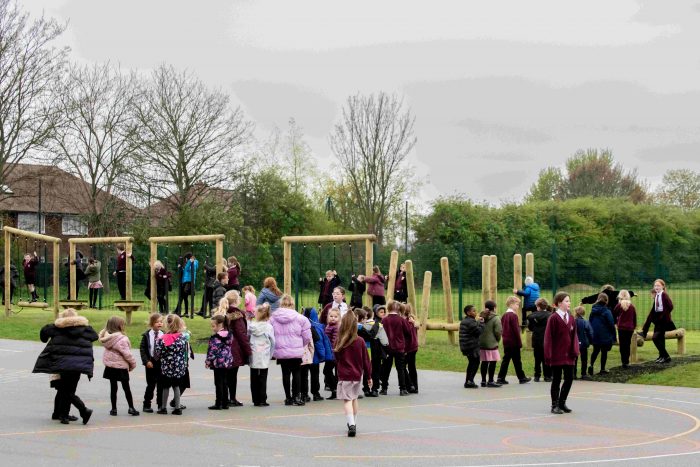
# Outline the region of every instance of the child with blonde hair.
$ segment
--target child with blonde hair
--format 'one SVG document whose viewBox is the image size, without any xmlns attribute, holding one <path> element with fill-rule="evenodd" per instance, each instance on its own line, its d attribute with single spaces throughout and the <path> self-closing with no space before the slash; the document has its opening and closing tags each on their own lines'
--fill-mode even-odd
<svg viewBox="0 0 700 467">
<path fill-rule="evenodd" d="M 254 406 L 259 407 L 270 406 L 267 402 L 267 378 L 270 361 L 274 351 L 275 345 L 275 341 L 274 330 L 269 321 L 270 317 L 270 305 L 266 303 L 257 307 L 255 314 L 255 319 L 249 323 L 247 333 L 250 341 L 250 345 L 252 353 L 250 361 L 250 386 L 252 399 Z"/>
<path fill-rule="evenodd" d="M 105 350 L 103 356 L 103 362 L 105 366 L 103 377 L 110 381 L 110 392 L 111 408 L 110 415 L 117 416 L 117 400 L 118 382 L 121 382 L 129 408 L 128 413 L 133 416 L 138 416 L 139 412 L 135 410 L 132 395 L 129 384 L 129 372 L 136 368 L 136 361 L 131 352 L 130 340 L 125 334 L 125 320 L 118 316 L 112 316 L 107 322 L 106 326 L 99 334 L 99 339 Z"/>
<path fill-rule="evenodd" d="M 619 340 L 619 348 L 621 356 L 622 368 L 629 368 L 629 362 L 633 335 L 637 325 L 637 316 L 635 307 L 631 302 L 631 297 L 630 292 L 624 289 L 619 291 L 618 302 L 613 311 L 613 316 L 616 321 L 617 325 Z"/>
<path fill-rule="evenodd" d="M 511 359 L 520 384 L 524 384 L 530 382 L 531 378 L 527 377 L 524 372 L 522 367 L 521 354 L 522 343 L 521 336 L 521 328 L 519 324 L 518 316 L 517 312 L 520 306 L 520 299 L 516 296 L 509 296 L 506 301 L 506 305 L 507 309 L 501 318 L 502 336 L 504 352 L 504 356 L 499 371 L 497 383 L 503 385 L 508 383 L 506 377 Z"/>
<path fill-rule="evenodd" d="M 255 318 L 256 308 L 256 298 L 254 286 L 247 285 L 242 288 L 242 292 L 244 297 L 245 310 L 246 320 L 250 321 Z"/>
<path fill-rule="evenodd" d="M 162 414 L 167 414 L 166 404 L 168 400 L 169 390 L 173 389 L 174 398 L 173 403 L 174 408 L 172 412 L 173 415 L 182 415 L 182 409 L 180 404 L 181 386 L 184 382 L 187 370 L 188 346 L 188 338 L 185 332 L 185 325 L 181 318 L 174 314 L 168 314 L 166 320 L 166 333 L 156 342 L 155 358 L 161 362 L 162 395 L 161 404 L 157 413 Z"/>
<path fill-rule="evenodd" d="M 211 329 L 213 333 L 209 340 L 207 354 L 205 360 L 205 368 L 213 370 L 216 396 L 215 404 L 209 407 L 209 410 L 228 410 L 229 406 L 228 402 L 227 383 L 226 379 L 227 371 L 231 368 L 232 364 L 231 346 L 232 336 L 226 328 L 227 323 L 226 317 L 221 315 L 216 315 L 211 318 Z"/>
</svg>

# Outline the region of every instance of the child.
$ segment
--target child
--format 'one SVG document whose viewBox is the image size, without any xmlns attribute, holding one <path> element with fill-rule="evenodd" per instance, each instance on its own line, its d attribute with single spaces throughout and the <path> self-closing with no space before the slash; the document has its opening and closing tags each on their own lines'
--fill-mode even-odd
<svg viewBox="0 0 700 467">
<path fill-rule="evenodd" d="M 99 295 L 99 291 L 104 287 L 100 279 L 101 271 L 101 262 L 93 256 L 88 260 L 88 264 L 85 270 L 85 274 L 88 280 L 89 298 L 89 308 L 97 308 L 97 304 Z"/>
<path fill-rule="evenodd" d="M 515 296 L 509 296 L 506 301 L 507 309 L 501 319 L 503 345 L 504 351 L 504 356 L 499 371 L 497 383 L 503 385 L 508 383 L 506 377 L 510 361 L 512 360 L 520 384 L 525 384 L 531 381 L 531 378 L 527 377 L 522 369 L 521 354 L 522 343 L 521 338 L 521 331 L 518 319 L 517 312 L 520 305 L 520 299 Z"/>
<path fill-rule="evenodd" d="M 39 259 L 36 252 L 33 252 L 32 256 L 28 253 L 24 255 L 23 264 L 23 269 L 25 278 L 25 282 L 31 295 L 31 299 L 30 302 L 38 302 L 38 297 L 35 286 L 36 282 L 36 273 L 37 267 L 39 263 Z"/>
<path fill-rule="evenodd" d="M 334 359 L 332 346 L 328 337 L 325 333 L 325 326 L 319 322 L 317 313 L 314 307 L 304 309 L 304 316 L 309 320 L 311 327 L 312 338 L 314 342 L 314 355 L 313 362 L 308 365 L 303 365 L 301 369 L 302 374 L 301 379 L 301 392 L 305 402 L 325 400 L 320 394 L 320 384 L 319 377 L 320 363 Z M 309 396 L 309 387 L 311 391 L 311 396 Z"/>
<path fill-rule="evenodd" d="M 339 328 L 340 315 L 338 309 L 331 309 L 328 313 L 326 326 L 324 331 L 333 349 L 336 345 Z M 326 389 L 332 393 L 328 398 L 330 401 L 336 399 L 337 379 L 335 371 L 335 360 L 326 360 L 323 371 L 324 375 L 324 381 Z"/>
<path fill-rule="evenodd" d="M 404 304 L 403 315 L 409 325 L 409 333 L 407 334 L 406 345 L 406 385 L 409 393 L 418 394 L 418 385 L 416 365 L 416 356 L 419 346 L 418 342 L 417 329 L 419 325 L 415 315 L 411 303 Z"/>
<path fill-rule="evenodd" d="M 552 404 L 550 411 L 554 414 L 570 413 L 571 409 L 567 407 L 566 400 L 572 385 L 575 360 L 579 353 L 577 330 L 578 326 L 569 312 L 570 306 L 570 298 L 567 292 L 560 292 L 555 295 L 553 303 L 557 310 L 547 322 L 544 341 L 545 357 L 545 362 L 552 367 L 552 382 L 550 392 Z M 562 375 L 564 380 L 562 385 Z"/>
<path fill-rule="evenodd" d="M 256 306 L 266 303 L 270 304 L 271 313 L 274 313 L 280 305 L 280 301 L 283 294 L 278 287 L 275 278 L 271 277 L 264 278 L 264 280 L 260 295 L 257 297 Z"/>
<path fill-rule="evenodd" d="M 227 271 L 228 279 L 228 290 L 236 290 L 240 292 L 240 284 L 239 280 L 241 272 L 241 268 L 240 264 L 235 256 L 230 256 L 227 260 L 228 267 Z"/>
<path fill-rule="evenodd" d="M 345 302 L 345 292 L 344 288 L 340 287 L 334 287 L 332 294 L 332 301 L 325 305 L 321 313 L 320 320 L 321 324 L 327 324 L 327 317 L 329 310 L 333 309 L 338 310 L 339 316 L 338 324 L 344 315 L 344 314 L 348 312 L 348 306 Z"/>
<path fill-rule="evenodd" d="M 172 415 L 182 415 L 182 408 L 180 404 L 181 386 L 186 373 L 188 363 L 187 358 L 188 339 L 184 332 L 185 328 L 184 323 L 178 315 L 169 314 L 166 321 L 166 333 L 156 342 L 155 359 L 160 361 L 161 367 L 162 392 L 161 403 L 157 414 L 167 414 L 166 404 L 168 400 L 169 391 L 172 386 L 174 397 Z"/>
<path fill-rule="evenodd" d="M 110 380 L 110 398 L 112 408 L 110 412 L 111 416 L 117 416 L 117 400 L 118 382 L 121 382 L 129 408 L 128 413 L 133 416 L 138 416 L 139 412 L 134 408 L 132 395 L 129 384 L 129 372 L 136 368 L 136 361 L 131 352 L 129 339 L 124 333 L 126 324 L 124 319 L 118 316 L 112 316 L 107 322 L 105 329 L 101 330 L 99 334 L 99 339 L 104 347 L 103 362 L 105 367 L 103 375 L 104 378 Z"/>
<path fill-rule="evenodd" d="M 162 337 L 163 333 L 161 329 L 163 325 L 163 316 L 159 313 L 152 313 L 149 318 L 149 329 L 142 334 L 142 339 L 140 345 L 140 353 L 142 362 L 146 369 L 146 381 L 147 385 L 144 395 L 143 408 L 143 412 L 150 413 L 154 413 L 151 404 L 155 390 L 157 403 L 157 407 L 161 407 L 162 388 L 159 379 L 161 370 L 159 361 L 155 359 L 155 345 L 158 339 Z"/>
<path fill-rule="evenodd" d="M 593 331 L 591 325 L 585 318 L 586 309 L 582 306 L 577 306 L 574 311 L 576 316 L 577 334 L 579 345 L 579 353 L 581 361 L 581 380 L 590 380 L 590 378 L 587 374 L 588 348 L 593 338 Z M 574 374 L 573 379 L 576 379 L 578 357 L 577 357 L 574 364 Z"/>
<path fill-rule="evenodd" d="M 342 320 L 337 342 L 334 348 L 336 360 L 338 364 L 338 397 L 344 401 L 344 408 L 347 424 L 349 437 L 354 437 L 356 433 L 358 406 L 357 400 L 362 391 L 362 382 L 363 374 L 367 374 L 368 386 L 372 388 L 371 367 L 364 340 L 357 335 L 358 328 L 355 313 L 347 313 Z"/>
<path fill-rule="evenodd" d="M 525 286 L 523 290 L 513 289 L 513 293 L 524 298 L 525 302 L 522 308 L 522 324 L 523 330 L 527 322 L 527 312 L 536 312 L 536 302 L 540 295 L 540 287 L 534 280 L 532 276 L 526 276 L 524 283 Z"/>
<path fill-rule="evenodd" d="M 394 299 L 400 302 L 406 303 L 408 297 L 408 293 L 406 285 L 406 266 L 404 262 L 400 266 L 396 276 L 395 282 Z"/>
<path fill-rule="evenodd" d="M 382 388 L 379 394 L 383 395 L 387 395 L 388 381 L 392 366 L 395 364 L 398 377 L 400 396 L 405 396 L 409 395 L 406 384 L 405 375 L 405 364 L 406 342 L 411 333 L 410 324 L 400 314 L 402 311 L 402 305 L 396 301 L 391 301 L 388 306 L 388 315 L 382 319 L 382 324 L 387 335 L 389 345 L 386 359 L 383 367 L 381 381 Z"/>
<path fill-rule="evenodd" d="M 379 304 L 382 305 L 386 304 L 384 286 L 386 278 L 381 273 L 379 267 L 375 265 L 373 268 L 373 272 L 372 276 L 365 277 L 365 281 L 368 285 L 367 292 L 372 298 L 372 306 Z"/>
<path fill-rule="evenodd" d="M 178 301 L 174 313 L 179 316 L 181 315 L 181 306 L 184 301 L 184 316 L 187 317 L 193 318 L 194 310 L 189 310 L 190 304 L 190 296 L 194 296 L 195 280 L 197 276 L 199 263 L 194 254 L 188 251 L 182 259 L 183 260 L 182 264 L 177 265 L 180 269 L 181 276 Z"/>
<path fill-rule="evenodd" d="M 208 406 L 209 410 L 228 410 L 229 404 L 227 386 L 227 372 L 232 367 L 233 361 L 231 353 L 232 335 L 225 329 L 227 324 L 225 316 L 219 314 L 211 317 L 211 327 L 213 334 L 209 340 L 207 354 L 205 360 L 205 368 L 213 370 L 216 395 L 215 404 L 212 406 Z"/>
<path fill-rule="evenodd" d="M 168 313 L 168 293 L 172 288 L 171 282 L 172 274 L 168 271 L 161 261 L 157 260 L 154 264 L 155 277 L 156 283 L 156 292 L 159 309 L 159 313 L 164 315 Z M 147 290 L 150 295 L 150 281 Z"/>
<path fill-rule="evenodd" d="M 356 313 L 358 320 L 358 335 L 365 341 L 367 349 L 371 349 L 372 342 L 377 339 L 380 332 L 382 333 L 384 341 L 388 344 L 385 333 L 379 322 L 373 320 L 373 312 L 371 308 L 367 307 L 356 308 L 352 311 Z M 369 386 L 367 376 L 363 374 L 363 392 L 365 397 L 378 397 L 378 393 L 374 394 Z"/>
<path fill-rule="evenodd" d="M 459 339 L 460 349 L 463 355 L 467 357 L 468 361 L 464 388 L 478 388 L 474 381 L 474 378 L 478 370 L 480 361 L 479 354 L 479 338 L 484 329 L 483 320 L 476 320 L 476 308 L 472 305 L 467 305 L 464 309 L 465 318 L 460 322 Z"/>
<path fill-rule="evenodd" d="M 325 278 L 319 278 L 319 293 L 318 302 L 321 307 L 324 307 L 333 300 L 332 293 L 335 288 L 339 286 L 341 282 L 335 270 L 328 270 L 325 274 Z"/>
<path fill-rule="evenodd" d="M 631 302 L 631 294 L 625 289 L 619 291 L 618 302 L 613 312 L 613 316 L 616 317 L 619 340 L 619 346 L 623 368 L 628 368 L 632 342 L 632 337 L 637 324 L 637 318 L 635 306 Z"/>
<path fill-rule="evenodd" d="M 254 318 L 256 311 L 256 298 L 255 291 L 254 287 L 250 285 L 243 286 L 242 292 L 244 297 L 245 311 L 246 318 L 249 322 Z"/>
<path fill-rule="evenodd" d="M 259 407 L 270 406 L 267 402 L 267 379 L 269 364 L 275 348 L 275 340 L 273 326 L 269 323 L 270 313 L 270 307 L 268 303 L 257 307 L 255 314 L 255 320 L 250 322 L 247 331 L 250 342 L 252 354 L 250 361 L 250 385 L 252 398 L 254 406 Z"/>
<path fill-rule="evenodd" d="M 241 311 L 238 307 L 240 303 L 240 296 L 238 290 L 232 289 L 225 294 L 225 297 L 228 301 L 229 305 L 226 316 L 228 321 L 228 330 L 234 335 L 231 344 L 232 365 L 227 372 L 227 384 L 230 398 L 229 405 L 236 407 L 244 405 L 236 399 L 237 385 L 237 376 L 239 368 L 247 364 L 252 353 L 248 338 L 247 329 L 247 321 Z"/>
<path fill-rule="evenodd" d="M 610 351 L 615 340 L 615 326 L 613 317 L 611 312 L 607 307 L 608 297 L 605 293 L 599 294 L 597 302 L 593 305 L 589 319 L 589 322 L 593 330 L 593 337 L 592 341 L 593 347 L 588 374 L 593 376 L 593 368 L 599 352 L 601 356 L 601 367 L 600 374 L 607 374 L 606 365 L 608 351 Z"/>
<path fill-rule="evenodd" d="M 218 272 L 217 277 L 212 286 L 213 290 L 212 295 L 212 301 L 213 305 L 210 309 L 210 315 L 213 315 L 219 304 L 221 300 L 224 296 L 227 291 L 226 288 L 228 281 L 228 276 L 226 272 Z"/>
<path fill-rule="evenodd" d="M 496 303 L 491 300 L 487 300 L 484 305 L 486 309 L 481 312 L 481 317 L 484 323 L 484 329 L 479 339 L 480 356 L 481 364 L 481 387 L 501 388 L 501 385 L 495 382 L 494 378 L 496 363 L 500 360 L 499 345 L 502 333 L 501 320 L 497 318 L 496 307 Z M 486 380 L 488 371 L 488 382 Z"/>
<path fill-rule="evenodd" d="M 384 362 L 386 355 L 389 342 L 385 331 L 381 322 L 386 315 L 386 307 L 383 305 L 375 305 L 374 309 L 367 308 L 368 315 L 368 319 L 364 326 L 375 327 L 376 325 L 378 329 L 375 337 L 370 340 L 371 357 L 372 373 L 375 377 L 376 383 L 368 396 L 371 397 L 379 397 L 378 388 Z"/>
<path fill-rule="evenodd" d="M 351 278 L 351 282 L 348 289 L 352 292 L 351 297 L 350 306 L 354 308 L 358 308 L 362 307 L 362 303 L 364 294 L 366 290 L 366 285 L 364 280 L 366 276 L 359 274 L 361 275 L 356 276 L 353 274 Z"/>
<path fill-rule="evenodd" d="M 112 274 L 116 275 L 118 288 L 121 300 L 126 300 L 126 261 L 128 257 L 133 262 L 134 259 L 131 253 L 126 254 L 124 244 L 119 243 L 116 247 L 117 256 L 116 261 L 116 271 Z"/>
<path fill-rule="evenodd" d="M 207 255 L 203 266 L 205 273 L 205 283 L 204 292 L 202 296 L 202 301 L 200 309 L 196 314 L 206 319 L 208 312 L 210 316 L 212 311 L 218 302 L 214 302 L 214 293 L 215 283 L 218 283 L 216 264 L 210 265 L 209 262 L 209 258 Z"/>
<path fill-rule="evenodd" d="M 665 347 L 665 332 L 676 328 L 671 318 L 671 313 L 673 310 L 673 304 L 666 290 L 666 283 L 661 279 L 657 279 L 654 283 L 653 288 L 654 294 L 654 303 L 646 320 L 640 335 L 645 339 L 652 322 L 654 325 L 653 341 L 660 355 L 656 360 L 657 363 L 668 363 L 672 360 Z"/>
<path fill-rule="evenodd" d="M 528 315 L 527 320 L 527 327 L 532 333 L 532 344 L 535 363 L 534 364 L 534 381 L 539 382 L 543 373 L 545 382 L 551 382 L 551 369 L 544 361 L 544 337 L 547 321 L 552 314 L 545 298 L 538 298 L 535 303 L 536 311 Z"/>
</svg>

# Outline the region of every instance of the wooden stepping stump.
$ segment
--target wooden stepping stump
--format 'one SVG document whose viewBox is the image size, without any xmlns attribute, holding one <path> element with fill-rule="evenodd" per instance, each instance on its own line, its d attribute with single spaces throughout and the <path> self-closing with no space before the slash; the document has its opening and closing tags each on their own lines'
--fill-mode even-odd
<svg viewBox="0 0 700 467">
<path fill-rule="evenodd" d="M 114 306 L 122 311 L 126 313 L 126 321 L 127 325 L 131 325 L 132 316 L 132 312 L 136 311 L 143 305 L 143 301 L 125 300 L 114 301 Z"/>
<path fill-rule="evenodd" d="M 64 309 L 72 308 L 76 310 L 80 310 L 86 307 L 86 303 L 85 301 L 75 300 L 66 300 L 64 301 L 60 301 L 59 304 Z"/>
</svg>

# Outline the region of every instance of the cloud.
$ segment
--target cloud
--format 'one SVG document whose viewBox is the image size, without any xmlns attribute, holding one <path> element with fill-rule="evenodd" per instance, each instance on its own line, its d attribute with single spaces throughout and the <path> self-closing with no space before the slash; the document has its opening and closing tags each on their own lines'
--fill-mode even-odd
<svg viewBox="0 0 700 467">
<path fill-rule="evenodd" d="M 473 135 L 479 138 L 486 139 L 493 139 L 509 143 L 524 143 L 537 144 L 549 141 L 551 137 L 543 132 L 531 129 L 495 123 L 490 123 L 471 118 L 467 118 L 461 120 L 456 123 L 457 126 L 464 128 Z"/>
</svg>

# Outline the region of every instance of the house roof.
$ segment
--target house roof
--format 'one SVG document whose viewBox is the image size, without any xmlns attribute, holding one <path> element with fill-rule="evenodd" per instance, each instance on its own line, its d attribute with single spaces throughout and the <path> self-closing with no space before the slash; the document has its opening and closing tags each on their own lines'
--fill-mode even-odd
<svg viewBox="0 0 700 467">
<path fill-rule="evenodd" d="M 233 200 L 235 195 L 234 191 L 221 188 L 208 186 L 202 183 L 198 183 L 191 189 L 189 199 L 186 204 L 196 207 L 208 200 L 215 200 L 225 204 L 230 204 Z M 152 226 L 156 225 L 163 219 L 173 214 L 175 208 L 179 203 L 176 202 L 177 199 L 175 194 L 158 201 L 143 209 L 144 213 L 150 216 Z"/>
<path fill-rule="evenodd" d="M 79 178 L 55 166 L 32 164 L 16 164 L 7 176 L 2 188 L 5 193 L 0 201 L 0 211 L 21 212 L 38 212 L 38 202 L 39 180 L 42 179 L 42 212 L 58 214 L 89 214 L 88 194 L 90 185 Z M 120 198 L 101 191 L 98 194 L 98 209 L 102 210 L 109 200 L 118 202 L 130 210 L 138 209 Z"/>
</svg>

